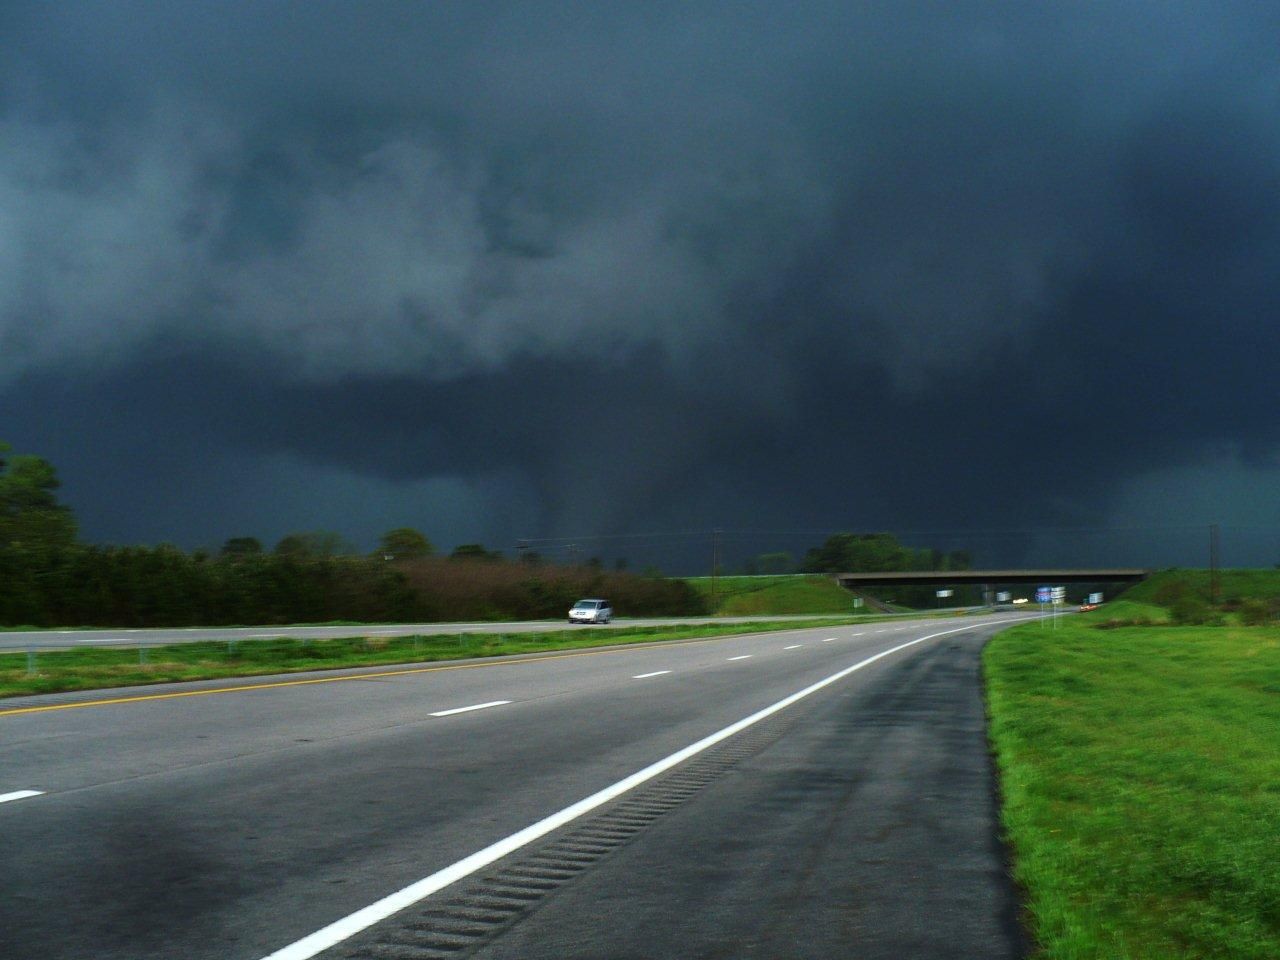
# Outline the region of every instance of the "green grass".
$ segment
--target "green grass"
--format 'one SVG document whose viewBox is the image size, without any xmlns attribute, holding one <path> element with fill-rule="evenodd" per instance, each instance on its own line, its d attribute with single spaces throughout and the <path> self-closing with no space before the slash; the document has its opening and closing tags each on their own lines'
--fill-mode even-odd
<svg viewBox="0 0 1280 960">
<path fill-rule="evenodd" d="M 848 614 L 854 611 L 852 594 L 838 584 L 829 575 L 719 576 L 715 582 L 717 602 L 713 614 L 729 616 L 823 614 Z M 712 592 L 712 581 L 710 577 L 688 578 L 687 582 L 709 600 Z"/>
<path fill-rule="evenodd" d="M 1035 623 L 999 634 L 984 652 L 992 736 L 1004 794 L 1003 825 L 1012 845 L 1017 879 L 1025 889 L 1029 920 L 1044 960 L 1179 960 L 1212 957 L 1270 960 L 1280 957 L 1280 628 L 1147 627 L 1095 629 L 1093 623 L 1114 615 L 1119 603 L 1094 614 L 1064 619 L 1056 630 Z"/>
<path fill-rule="evenodd" d="M 371 665 L 442 661 L 666 640 L 674 640 L 795 629 L 796 623 L 762 622 L 755 623 L 641 627 L 610 630 L 580 629 L 501 634 L 475 633 L 408 637 L 307 640 L 283 638 L 267 640 L 185 643 L 142 648 L 98 648 L 39 652 L 35 660 L 36 674 L 29 674 L 27 653 L 0 654 L 0 697 L 194 680 L 261 675 Z M 808 621 L 806 627 L 849 623 L 848 618 Z"/>
</svg>

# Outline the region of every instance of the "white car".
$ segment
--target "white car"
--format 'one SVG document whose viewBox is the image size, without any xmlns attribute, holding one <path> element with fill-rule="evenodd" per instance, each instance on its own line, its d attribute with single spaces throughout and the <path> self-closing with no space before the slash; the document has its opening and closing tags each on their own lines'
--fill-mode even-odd
<svg viewBox="0 0 1280 960">
<path fill-rule="evenodd" d="M 608 599 L 581 599 L 568 611 L 568 620 L 570 624 L 581 623 L 592 623 L 596 624 L 609 623 L 613 615 L 613 610 Z"/>
</svg>

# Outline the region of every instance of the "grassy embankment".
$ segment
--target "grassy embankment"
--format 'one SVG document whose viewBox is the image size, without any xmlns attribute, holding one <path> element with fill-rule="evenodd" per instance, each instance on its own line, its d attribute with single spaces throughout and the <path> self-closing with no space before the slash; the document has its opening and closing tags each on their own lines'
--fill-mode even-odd
<svg viewBox="0 0 1280 960">
<path fill-rule="evenodd" d="M 225 642 L 198 642 L 150 647 L 106 648 L 42 651 L 35 657 L 35 674 L 30 673 L 27 653 L 0 654 L 0 697 L 193 680 L 273 674 L 360 666 L 441 661 L 669 640 L 677 640 L 794 629 L 797 624 L 762 621 L 749 624 L 715 624 L 604 629 L 579 628 L 531 633 L 484 634 L 478 633 L 386 638 L 355 637 L 329 640 L 280 639 Z M 805 624 L 816 626 L 849 622 L 847 618 L 817 619 Z"/>
<path fill-rule="evenodd" d="M 826 575 L 778 575 L 774 576 L 717 576 L 715 583 L 716 604 L 713 613 L 726 616 L 829 614 L 850 614 L 855 612 L 852 594 Z M 710 605 L 712 594 L 712 580 L 709 576 L 685 579 Z"/>
<path fill-rule="evenodd" d="M 1219 594 L 1225 604 L 1232 605 L 1244 599 L 1280 599 L 1280 569 L 1223 569 L 1218 572 Z M 1178 569 L 1159 573 L 1127 590 L 1122 597 L 1125 601 L 1157 602 L 1161 593 L 1168 591 L 1172 584 L 1182 584 L 1197 594 L 1208 598 L 1211 586 L 1211 576 L 1209 570 L 1191 569 Z"/>
<path fill-rule="evenodd" d="M 1016 877 L 1026 890 L 1029 923 L 1046 960 L 1105 958 L 1179 960 L 1209 957 L 1272 960 L 1280 953 L 1280 625 L 1241 627 L 1228 610 L 1222 626 L 1170 626 L 1167 611 L 1152 602 L 1180 572 L 1161 575 L 1127 595 L 1135 597 L 1077 617 L 1064 618 L 1057 630 L 1039 623 L 998 634 L 986 649 L 985 666 L 992 735 L 1004 791 L 1003 824 L 1014 850 Z M 1272 571 L 1233 571 L 1223 576 L 1222 597 L 1280 596 L 1280 575 Z M 1110 627 L 1116 620 L 1152 620 L 1156 625 Z M 1207 589 L 1207 573 L 1189 582 Z"/>
</svg>

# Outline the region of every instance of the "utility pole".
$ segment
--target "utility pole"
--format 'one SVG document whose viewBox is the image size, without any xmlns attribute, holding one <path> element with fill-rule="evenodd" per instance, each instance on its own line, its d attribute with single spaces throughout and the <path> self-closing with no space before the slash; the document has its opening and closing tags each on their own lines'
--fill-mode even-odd
<svg viewBox="0 0 1280 960">
<path fill-rule="evenodd" d="M 1219 572 L 1219 525 L 1215 523 L 1210 525 L 1209 532 L 1210 597 L 1210 603 L 1216 606 L 1219 602 L 1220 593 Z"/>
</svg>

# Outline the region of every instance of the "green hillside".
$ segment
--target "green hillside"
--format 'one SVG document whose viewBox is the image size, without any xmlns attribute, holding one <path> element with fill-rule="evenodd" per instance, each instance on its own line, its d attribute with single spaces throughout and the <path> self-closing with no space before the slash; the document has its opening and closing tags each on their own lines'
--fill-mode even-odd
<svg viewBox="0 0 1280 960">
<path fill-rule="evenodd" d="M 826 575 L 773 575 L 769 576 L 738 576 L 718 577 L 715 581 L 716 602 L 713 613 L 726 616 L 829 614 L 851 614 L 855 612 L 852 594 Z M 689 578 L 687 582 L 711 604 L 712 577 Z"/>
<path fill-rule="evenodd" d="M 1147 580 L 1126 590 L 1121 598 L 1128 601 L 1168 605 L 1169 594 L 1188 589 L 1204 598 L 1209 599 L 1211 584 L 1210 570 L 1202 569 L 1188 569 L 1174 568 L 1156 573 Z M 1223 569 L 1218 572 L 1220 601 L 1227 604 L 1234 604 L 1246 599 L 1266 600 L 1280 598 L 1280 569 Z"/>
</svg>

